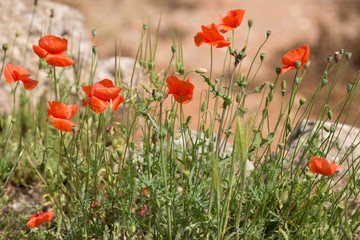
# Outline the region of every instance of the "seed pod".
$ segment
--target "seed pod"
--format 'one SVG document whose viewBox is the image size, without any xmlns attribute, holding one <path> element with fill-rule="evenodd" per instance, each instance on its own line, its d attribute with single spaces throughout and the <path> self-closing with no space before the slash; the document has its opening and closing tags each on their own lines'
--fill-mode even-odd
<svg viewBox="0 0 360 240">
<path fill-rule="evenodd" d="M 8 49 L 8 45 L 9 44 L 5 43 L 2 45 L 2 49 L 5 51 L 9 50 Z"/>
<path fill-rule="evenodd" d="M 335 132 L 336 128 L 336 126 L 332 124 L 330 127 L 330 132 L 333 132 L 331 133 Z"/>
<path fill-rule="evenodd" d="M 250 29 L 253 25 L 254 20 L 253 19 L 249 19 L 248 22 L 248 26 Z"/>
<path fill-rule="evenodd" d="M 306 99 L 302 98 L 301 97 L 299 101 L 300 105 L 304 105 L 306 103 Z"/>
<path fill-rule="evenodd" d="M 281 71 L 281 68 L 277 67 L 275 70 L 277 75 L 279 75 Z"/>
<path fill-rule="evenodd" d="M 262 62 L 265 58 L 266 54 L 265 53 L 261 53 L 260 55 L 260 59 Z"/>
<path fill-rule="evenodd" d="M 330 54 L 327 58 L 328 63 L 330 63 L 332 60 L 333 58 Z"/>
<path fill-rule="evenodd" d="M 171 48 L 172 53 L 176 53 L 177 49 L 177 46 L 176 45 L 172 45 Z"/>
<path fill-rule="evenodd" d="M 333 118 L 333 113 L 330 109 L 327 114 L 328 118 L 331 119 Z"/>
<path fill-rule="evenodd" d="M 352 55 L 352 53 L 348 52 L 345 54 L 347 60 L 349 61 Z"/>
<path fill-rule="evenodd" d="M 266 35 L 267 38 L 269 38 L 272 32 L 269 30 L 267 30 Z"/>
</svg>

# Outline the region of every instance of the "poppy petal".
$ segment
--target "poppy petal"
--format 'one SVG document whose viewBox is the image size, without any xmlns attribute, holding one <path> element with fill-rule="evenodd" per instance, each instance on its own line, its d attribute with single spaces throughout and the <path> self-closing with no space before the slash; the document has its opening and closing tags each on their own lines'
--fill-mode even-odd
<svg viewBox="0 0 360 240">
<path fill-rule="evenodd" d="M 94 86 L 83 86 L 82 88 L 86 95 L 89 96 L 92 88 Z"/>
<path fill-rule="evenodd" d="M 94 86 L 93 93 L 93 95 L 100 99 L 105 101 L 109 101 L 117 96 L 122 89 L 121 87 L 107 87 L 96 85 L 98 86 Z"/>
<path fill-rule="evenodd" d="M 103 79 L 103 80 L 99 82 L 99 83 L 105 87 L 111 88 L 115 86 L 114 85 L 112 81 L 108 79 Z"/>
<path fill-rule="evenodd" d="M 120 104 L 120 103 L 124 102 L 124 99 L 122 95 L 119 95 L 113 99 L 112 102 L 112 108 L 114 112 L 116 112 Z"/>
<path fill-rule="evenodd" d="M 199 46 L 206 42 L 205 39 L 205 37 L 203 33 L 202 32 L 198 32 L 195 36 L 194 39 L 196 46 Z"/>
<path fill-rule="evenodd" d="M 57 67 L 65 67 L 70 66 L 74 64 L 74 61 L 68 56 L 64 54 L 60 53 L 61 54 L 48 54 L 46 57 L 46 61 L 49 65 Z"/>
<path fill-rule="evenodd" d="M 52 35 L 47 35 L 42 37 L 41 37 L 39 41 L 39 46 L 50 53 L 55 54 L 57 54 L 65 52 L 67 49 L 68 40 L 66 38 L 62 38 Z"/>
<path fill-rule="evenodd" d="M 69 119 L 79 110 L 79 106 L 75 105 L 67 105 L 63 103 L 54 101 L 50 102 L 48 102 L 50 107 L 50 112 L 54 117 L 59 118 L 65 119 Z"/>
<path fill-rule="evenodd" d="M 76 126 L 74 122 L 71 120 L 59 118 L 53 117 L 51 122 L 53 126 L 61 131 L 66 132 L 72 132 L 72 126 Z M 77 127 L 77 131 L 79 130 Z"/>
<path fill-rule="evenodd" d="M 25 90 L 30 90 L 37 86 L 38 82 L 38 81 L 28 78 L 22 77 L 24 78 L 19 79 L 23 82 Z"/>
<path fill-rule="evenodd" d="M 49 52 L 42 48 L 36 45 L 33 45 L 33 50 L 35 53 L 36 54 L 37 54 L 39 58 L 45 58 L 46 56 Z"/>
<path fill-rule="evenodd" d="M 13 74 L 12 65 L 10 64 L 6 64 L 4 68 L 4 75 L 6 82 L 11 83 L 13 83 L 17 81 L 17 80 L 14 79 Z"/>
<path fill-rule="evenodd" d="M 88 104 L 90 108 L 91 109 L 95 112 L 97 113 L 101 113 L 105 111 L 109 104 L 109 102 L 105 101 L 102 100 L 94 96 L 91 96 L 89 99 Z"/>
</svg>

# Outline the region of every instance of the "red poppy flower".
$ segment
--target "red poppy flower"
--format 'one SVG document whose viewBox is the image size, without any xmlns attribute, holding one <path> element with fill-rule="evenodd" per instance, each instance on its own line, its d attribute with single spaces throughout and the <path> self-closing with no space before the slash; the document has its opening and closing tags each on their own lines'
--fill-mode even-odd
<svg viewBox="0 0 360 240">
<path fill-rule="evenodd" d="M 29 227 L 33 228 L 37 227 L 43 223 L 45 220 L 48 224 L 50 222 L 54 215 L 54 212 L 47 212 L 43 213 L 41 210 L 40 212 L 33 214 L 28 221 L 26 225 Z"/>
<path fill-rule="evenodd" d="M 305 45 L 297 49 L 290 51 L 284 55 L 281 59 L 281 60 L 284 65 L 281 70 L 280 74 L 281 74 L 294 69 L 296 68 L 296 61 L 301 61 L 301 64 L 300 69 L 301 69 L 307 64 L 309 57 L 310 53 L 310 49 L 308 45 Z"/>
<path fill-rule="evenodd" d="M 245 12 L 246 11 L 242 9 L 238 9 L 229 11 L 225 17 L 221 16 L 223 15 L 219 15 L 219 19 L 220 23 L 218 26 L 219 31 L 223 33 L 233 30 L 240 25 L 244 16 Z"/>
<path fill-rule="evenodd" d="M 148 197 L 148 192 L 145 186 L 143 189 L 143 191 L 146 197 Z"/>
<path fill-rule="evenodd" d="M 217 46 L 215 47 L 220 48 L 228 46 L 232 43 L 228 41 L 219 33 L 219 32 L 215 24 L 213 22 L 211 25 L 207 26 L 201 26 L 202 30 L 202 32 L 198 32 L 194 38 L 194 39 L 196 46 L 200 46 L 201 44 L 206 43 L 212 46 Z"/>
<path fill-rule="evenodd" d="M 36 54 L 41 58 L 45 58 L 47 63 L 50 65 L 58 67 L 65 67 L 74 64 L 74 61 L 68 56 L 63 53 L 67 50 L 67 46 L 68 40 L 65 38 L 61 38 L 51 35 L 47 35 L 42 37 L 41 37 L 39 41 L 39 46 L 35 45 L 33 45 L 33 49 Z"/>
<path fill-rule="evenodd" d="M 309 163 L 309 165 L 311 172 L 321 174 L 325 176 L 330 176 L 334 174 L 334 172 L 340 170 L 342 166 L 340 165 L 336 165 L 333 161 L 330 165 L 329 163 L 325 158 L 313 157 L 311 157 Z"/>
<path fill-rule="evenodd" d="M 115 87 L 110 79 L 105 79 L 100 82 L 95 83 L 93 86 L 83 86 L 82 88 L 86 95 L 89 97 L 84 101 L 83 106 L 89 105 L 90 109 L 97 113 L 102 113 L 107 108 L 112 100 L 112 108 L 114 112 L 117 110 L 120 103 L 124 102 L 123 97 L 118 93 L 123 89 L 120 87 Z"/>
<path fill-rule="evenodd" d="M 37 87 L 38 81 L 28 78 L 31 74 L 26 70 L 16 65 L 6 64 L 4 70 L 4 76 L 5 78 L 8 83 L 13 83 L 20 80 L 23 84 L 25 89 L 28 90 L 32 90 L 36 85 Z"/>
<path fill-rule="evenodd" d="M 188 76 L 187 81 L 184 81 L 180 80 L 175 76 L 170 76 L 166 79 L 167 85 L 169 89 L 167 96 L 170 94 L 173 94 L 175 101 L 179 102 L 180 103 L 185 104 L 191 101 L 193 97 L 194 84 L 190 83 L 190 79 Z"/>
<path fill-rule="evenodd" d="M 66 132 L 72 132 L 72 127 L 75 126 L 78 132 L 79 129 L 76 126 L 74 122 L 69 119 L 79 110 L 79 106 L 75 105 L 67 105 L 63 103 L 54 101 L 51 102 L 48 102 L 50 107 L 48 109 L 48 117 L 46 121 L 47 121 L 51 118 L 52 118 L 52 122 L 51 120 L 53 126 L 61 131 Z"/>
</svg>

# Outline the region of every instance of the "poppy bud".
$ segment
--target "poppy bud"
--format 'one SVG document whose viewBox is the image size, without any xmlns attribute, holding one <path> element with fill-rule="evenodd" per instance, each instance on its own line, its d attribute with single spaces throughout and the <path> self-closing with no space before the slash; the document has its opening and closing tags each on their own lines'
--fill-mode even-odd
<svg viewBox="0 0 360 240">
<path fill-rule="evenodd" d="M 239 103 L 240 103 L 242 94 L 240 93 L 238 93 L 236 97 L 236 102 Z"/>
<path fill-rule="evenodd" d="M 253 19 L 249 19 L 248 22 L 248 26 L 250 29 L 253 25 L 254 20 Z"/>
<path fill-rule="evenodd" d="M 265 85 L 266 84 L 263 84 L 255 88 L 255 92 L 258 93 L 260 93 L 263 88 Z M 271 88 L 271 87 L 270 86 L 270 88 Z"/>
<path fill-rule="evenodd" d="M 50 9 L 50 18 L 53 18 L 54 16 L 54 9 Z"/>
<path fill-rule="evenodd" d="M 272 91 L 275 87 L 276 86 L 272 83 L 270 83 L 269 86 Z"/>
<path fill-rule="evenodd" d="M 266 37 L 269 38 L 272 32 L 269 30 L 266 32 Z"/>
<path fill-rule="evenodd" d="M 334 59 L 336 63 L 338 63 L 341 57 L 339 52 L 335 52 L 334 55 Z"/>
<path fill-rule="evenodd" d="M 305 64 L 304 68 L 306 69 L 310 66 L 311 62 L 310 60 Z"/>
<path fill-rule="evenodd" d="M 330 54 L 327 58 L 328 63 L 330 63 L 332 60 L 333 58 Z"/>
<path fill-rule="evenodd" d="M 298 77 L 296 77 L 294 83 L 295 81 L 295 83 L 297 86 L 300 82 L 300 78 Z"/>
<path fill-rule="evenodd" d="M 152 61 L 148 63 L 148 70 L 150 71 L 154 71 L 155 69 L 155 63 Z"/>
<path fill-rule="evenodd" d="M 185 69 L 183 65 L 181 65 L 179 71 L 179 72 L 182 76 L 185 72 Z"/>
<path fill-rule="evenodd" d="M 265 58 L 266 54 L 265 53 L 261 53 L 260 55 L 260 59 L 262 62 Z"/>
<path fill-rule="evenodd" d="M 203 102 L 201 106 L 201 112 L 204 112 L 206 109 L 207 103 L 205 102 Z"/>
<path fill-rule="evenodd" d="M 304 105 L 306 103 L 306 99 L 302 98 L 301 97 L 299 101 L 300 105 Z"/>
<path fill-rule="evenodd" d="M 21 30 L 19 29 L 18 28 L 15 34 L 15 37 L 19 37 L 21 34 Z"/>
<path fill-rule="evenodd" d="M 2 46 L 3 50 L 6 51 L 8 50 L 8 44 L 6 43 L 5 42 Z"/>
<path fill-rule="evenodd" d="M 93 46 L 92 49 L 93 54 L 97 55 L 95 54 L 97 54 L 97 50 L 98 50 L 97 46 Z"/>
<path fill-rule="evenodd" d="M 279 143 L 278 146 L 281 150 L 284 148 L 284 143 Z"/>
<path fill-rule="evenodd" d="M 342 54 L 344 53 L 344 49 L 340 49 L 339 51 L 341 55 Z"/>
<path fill-rule="evenodd" d="M 321 83 L 321 85 L 322 87 L 327 85 L 328 84 L 328 80 L 327 79 L 323 79 Z"/>
<path fill-rule="evenodd" d="M 286 90 L 286 80 L 283 80 L 281 84 L 281 86 L 282 90 Z"/>
<path fill-rule="evenodd" d="M 73 133 L 76 133 L 77 131 L 77 126 L 73 125 L 75 126 L 71 126 L 71 129 Z"/>
<path fill-rule="evenodd" d="M 141 82 L 140 83 L 140 84 L 144 89 L 147 93 L 151 93 L 152 91 L 150 87 L 145 84 Z"/>
<path fill-rule="evenodd" d="M 143 30 L 147 30 L 148 28 L 148 24 L 143 24 Z"/>
<path fill-rule="evenodd" d="M 92 36 L 95 37 L 97 33 L 96 29 L 92 29 Z"/>
<path fill-rule="evenodd" d="M 296 61 L 295 65 L 298 70 L 301 66 L 301 61 Z"/>
<path fill-rule="evenodd" d="M 327 114 L 328 118 L 331 119 L 333 118 L 333 113 L 330 109 Z"/>
<path fill-rule="evenodd" d="M 352 89 L 353 85 L 352 83 L 348 83 L 347 86 L 347 90 L 349 93 Z"/>
<path fill-rule="evenodd" d="M 37 6 L 38 0 L 34 0 L 34 5 Z"/>
<path fill-rule="evenodd" d="M 206 138 L 210 138 L 210 137 L 212 133 L 211 134 L 211 130 L 209 127 L 205 132 L 205 136 Z"/>
<path fill-rule="evenodd" d="M 323 127 L 323 129 L 327 132 L 331 131 L 330 130 L 329 126 L 324 124 Z"/>
<path fill-rule="evenodd" d="M 349 61 L 352 55 L 352 53 L 348 52 L 345 54 L 347 60 Z"/>
<path fill-rule="evenodd" d="M 274 92 L 272 91 L 271 90 L 268 96 L 268 101 L 271 102 L 272 101 L 274 96 Z"/>
<path fill-rule="evenodd" d="M 181 135 L 181 132 L 177 132 L 174 137 L 175 139 L 176 140 L 180 139 Z"/>
<path fill-rule="evenodd" d="M 248 83 L 245 79 L 241 81 L 240 81 L 239 85 L 242 87 L 245 87 Z"/>
<path fill-rule="evenodd" d="M 176 45 L 172 45 L 171 48 L 172 53 L 176 53 L 177 49 L 177 46 Z"/>
<path fill-rule="evenodd" d="M 292 132 L 293 130 L 293 126 L 291 122 L 290 121 L 287 125 L 287 128 L 289 132 Z"/>
<path fill-rule="evenodd" d="M 277 75 L 279 75 L 281 71 L 281 67 L 280 69 L 279 67 L 275 69 Z"/>
<path fill-rule="evenodd" d="M 12 117 L 11 122 L 13 125 L 16 123 L 16 119 L 14 118 L 13 119 Z"/>
<path fill-rule="evenodd" d="M 331 133 L 335 132 L 336 128 L 336 126 L 332 124 L 330 127 L 330 132 L 333 132 Z"/>
<path fill-rule="evenodd" d="M 203 68 L 199 68 L 195 69 L 195 72 L 199 74 L 203 74 L 207 72 L 207 69 Z"/>
</svg>

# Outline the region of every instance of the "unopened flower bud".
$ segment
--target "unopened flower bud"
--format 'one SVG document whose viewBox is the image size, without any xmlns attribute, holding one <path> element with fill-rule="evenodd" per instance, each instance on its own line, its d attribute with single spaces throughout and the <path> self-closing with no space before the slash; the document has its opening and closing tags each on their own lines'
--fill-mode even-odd
<svg viewBox="0 0 360 240">
<path fill-rule="evenodd" d="M 205 74 L 207 71 L 207 69 L 203 68 L 199 68 L 195 69 L 195 72 L 199 74 Z"/>
<path fill-rule="evenodd" d="M 281 150 L 284 148 L 284 143 L 279 143 L 278 146 Z"/>
<path fill-rule="evenodd" d="M 310 66 L 311 62 L 310 60 L 305 64 L 304 68 L 306 69 Z"/>
<path fill-rule="evenodd" d="M 212 142 L 210 142 L 208 148 L 209 148 L 209 152 L 213 152 L 214 148 L 214 143 Z"/>
<path fill-rule="evenodd" d="M 269 30 L 267 30 L 266 35 L 267 38 L 269 38 L 272 32 Z"/>
<path fill-rule="evenodd" d="M 2 45 L 2 49 L 5 51 L 9 50 L 8 49 L 8 45 L 9 44 L 5 43 Z"/>
<path fill-rule="evenodd" d="M 336 126 L 332 124 L 330 127 L 330 132 L 333 132 L 331 133 L 335 132 L 336 128 Z"/>
<path fill-rule="evenodd" d="M 327 85 L 328 84 L 328 80 L 326 79 L 322 79 L 321 85 L 322 87 Z"/>
<path fill-rule="evenodd" d="M 266 54 L 265 53 L 261 53 L 260 55 L 260 59 L 262 62 L 265 58 Z"/>
<path fill-rule="evenodd" d="M 327 58 L 328 63 L 330 63 L 332 60 L 333 58 L 330 54 Z"/>
<path fill-rule="evenodd" d="M 149 71 L 154 71 L 155 69 L 155 63 L 152 61 L 148 63 L 148 67 Z"/>
<path fill-rule="evenodd" d="M 95 37 L 97 33 L 96 29 L 92 29 L 92 36 Z"/>
<path fill-rule="evenodd" d="M 302 98 L 300 98 L 299 103 L 300 105 L 304 105 L 306 103 L 306 99 Z"/>
<path fill-rule="evenodd" d="M 327 114 L 328 118 L 331 119 L 333 118 L 333 113 L 330 109 Z"/>
<path fill-rule="evenodd" d="M 254 20 L 253 19 L 249 19 L 248 21 L 248 25 L 250 29 L 253 25 Z"/>
<path fill-rule="evenodd" d="M 176 45 L 172 45 L 171 48 L 172 53 L 176 53 L 177 49 L 177 46 Z"/>
<path fill-rule="evenodd" d="M 95 54 L 97 54 L 97 50 L 98 50 L 97 46 L 93 46 L 92 49 L 93 54 L 97 55 Z"/>
<path fill-rule="evenodd" d="M 268 96 L 268 101 L 271 102 L 273 100 L 274 96 L 274 92 L 272 91 L 271 90 Z"/>
<path fill-rule="evenodd" d="M 177 132 L 174 137 L 175 140 L 179 140 L 181 136 L 181 132 Z"/>
<path fill-rule="evenodd" d="M 327 132 L 331 131 L 330 130 L 329 126 L 324 124 L 323 127 L 323 129 Z"/>
<path fill-rule="evenodd" d="M 347 90 L 349 93 L 352 89 L 353 85 L 352 83 L 348 83 L 347 86 Z"/>
<path fill-rule="evenodd" d="M 240 103 L 242 95 L 241 93 L 238 93 L 236 97 L 236 102 L 239 103 Z"/>
<path fill-rule="evenodd" d="M 349 61 L 352 55 L 352 53 L 351 52 L 347 52 L 345 55 L 347 60 Z"/>
<path fill-rule="evenodd" d="M 37 6 L 38 2 L 38 0 L 34 0 L 34 5 Z"/>
<path fill-rule="evenodd" d="M 280 69 L 279 67 L 275 69 L 277 75 L 279 75 L 281 71 L 281 67 Z"/>
<path fill-rule="evenodd" d="M 297 86 L 300 82 L 300 78 L 299 77 L 295 77 L 295 80 L 294 81 Z"/>
<path fill-rule="evenodd" d="M 272 83 L 270 83 L 269 86 L 272 91 L 275 87 L 276 86 Z"/>
<path fill-rule="evenodd" d="M 301 66 L 301 61 L 296 61 L 295 65 L 298 70 Z"/>
<path fill-rule="evenodd" d="M 54 9 L 50 9 L 50 18 L 53 18 L 54 16 Z"/>
<path fill-rule="evenodd" d="M 344 53 L 344 49 L 340 49 L 339 51 L 341 55 L 342 54 Z"/>
<path fill-rule="evenodd" d="M 77 131 L 77 126 L 73 125 L 72 127 L 71 125 L 71 129 L 73 133 L 76 133 Z"/>
<path fill-rule="evenodd" d="M 201 106 L 201 112 L 204 112 L 206 110 L 207 104 L 206 102 L 203 102 Z"/>
<path fill-rule="evenodd" d="M 290 121 L 287 125 L 287 128 L 289 132 L 292 132 L 293 130 L 293 126 L 291 122 Z"/>
<path fill-rule="evenodd" d="M 143 24 L 143 30 L 147 30 L 148 28 L 148 24 Z"/>
<path fill-rule="evenodd" d="M 152 92 L 151 88 L 147 85 L 141 82 L 140 83 L 140 84 L 144 89 L 147 93 L 151 93 Z"/>
<path fill-rule="evenodd" d="M 285 90 L 286 90 L 286 80 L 283 80 L 281 83 L 281 88 Z"/>
</svg>

